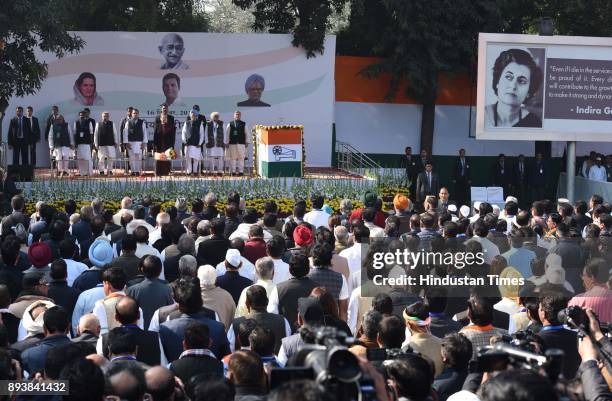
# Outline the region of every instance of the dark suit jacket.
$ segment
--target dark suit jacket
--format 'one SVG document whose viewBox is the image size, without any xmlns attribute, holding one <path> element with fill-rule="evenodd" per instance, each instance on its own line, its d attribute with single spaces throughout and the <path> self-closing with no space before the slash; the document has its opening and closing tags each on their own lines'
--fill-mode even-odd
<svg viewBox="0 0 612 401">
<path fill-rule="evenodd" d="M 409 159 L 405 154 L 400 157 L 400 168 L 404 168 L 406 172 L 406 176 L 411 180 L 414 181 L 417 175 L 420 171 L 420 156 L 411 155 Z"/>
<path fill-rule="evenodd" d="M 547 330 L 545 326 L 538 334 L 543 339 L 545 350 L 555 348 L 563 350 L 565 352 L 565 356 L 563 366 L 563 373 L 566 379 L 570 380 L 575 376 L 581 360 L 578 351 L 578 347 L 577 334 L 570 330 L 565 329 L 555 330 Z"/>
<path fill-rule="evenodd" d="M 113 231 L 110 235 L 110 239 L 111 243 L 116 243 L 122 240 L 127 234 L 127 233 L 124 227 L 121 227 L 120 229 Z"/>
<path fill-rule="evenodd" d="M 431 187 L 428 181 L 426 172 L 422 172 L 418 174 L 417 178 L 416 191 L 417 200 L 423 202 L 427 195 L 437 195 L 440 187 L 439 182 L 438 174 L 432 171 L 431 175 Z"/>
<path fill-rule="evenodd" d="M 102 282 L 102 276 L 103 270 L 97 267 L 93 267 L 81 273 L 74 281 L 72 287 L 80 292 L 82 292 L 95 287 L 98 283 Z"/>
<path fill-rule="evenodd" d="M 460 372 L 454 369 L 448 368 L 441 373 L 434 381 L 433 386 L 437 393 L 439 401 L 445 401 L 453 394 L 462 390 L 463 385 L 468 373 L 467 371 Z"/>
<path fill-rule="evenodd" d="M 94 348 L 94 354 L 95 352 L 95 348 L 97 344 L 98 338 L 99 337 L 89 331 L 85 331 L 79 336 L 71 339 L 72 342 L 82 343 L 86 343 L 92 345 Z"/>
<path fill-rule="evenodd" d="M 211 238 L 200 243 L 197 252 L 197 261 L 199 266 L 206 264 L 209 264 L 215 266 L 225 259 L 226 253 L 229 248 L 230 242 L 227 238 L 214 235 Z"/>
<path fill-rule="evenodd" d="M 18 189 L 17 188 L 13 180 L 10 176 L 6 175 L 4 179 L 0 182 L 0 190 L 7 201 L 11 201 L 12 197 L 22 192 Z"/>
<path fill-rule="evenodd" d="M 22 352 L 22 367 L 32 376 L 37 372 L 41 372 L 44 368 L 45 359 L 49 349 L 72 342 L 66 335 L 53 335 L 45 338 L 33 347 Z"/>
<path fill-rule="evenodd" d="M 190 378 L 198 374 L 204 373 L 221 378 L 223 377 L 223 363 L 212 357 L 204 355 L 189 355 L 174 361 L 170 365 L 169 369 L 185 383 L 188 383 Z"/>
<path fill-rule="evenodd" d="M 23 138 L 18 140 L 19 118 L 16 116 L 10 120 L 8 131 L 7 140 L 9 146 L 14 146 L 18 142 L 22 143 L 24 142 L 29 143 L 30 133 L 30 127 L 28 122 L 25 116 L 21 116 L 22 122 L 22 130 Z"/>
<path fill-rule="evenodd" d="M 80 293 L 77 289 L 69 286 L 65 280 L 52 280 L 48 285 L 48 297 L 52 299 L 56 305 L 63 307 L 68 313 L 71 317 L 77 300 Z"/>
<path fill-rule="evenodd" d="M 512 167 L 509 162 L 505 160 L 503 170 L 501 166 L 497 161 L 494 167 L 494 171 L 493 182 L 494 186 L 505 187 L 509 186 L 512 182 Z"/>
<path fill-rule="evenodd" d="M 519 169 L 519 160 L 513 165 L 513 185 L 517 187 L 524 186 L 528 185 L 529 171 L 529 167 L 525 160 L 523 163 L 523 170 L 522 175 Z"/>
<path fill-rule="evenodd" d="M 168 117 L 168 123 L 173 127 L 169 135 L 163 135 L 162 126 L 160 116 L 157 116 L 155 121 L 154 136 L 153 143 L 154 141 L 154 150 L 157 152 L 165 152 L 169 148 L 175 146 L 176 132 L 175 120 L 173 116 L 169 114 Z"/>
<path fill-rule="evenodd" d="M 40 128 L 38 118 L 32 116 L 32 120 L 30 125 L 30 119 L 27 117 L 25 117 L 28 124 L 29 129 L 30 133 L 29 140 L 30 138 L 30 144 L 34 144 L 41 141 L 41 135 Z"/>
<path fill-rule="evenodd" d="M 54 115 L 52 114 L 51 114 L 47 117 L 46 122 L 46 127 L 44 132 L 43 137 L 46 141 L 46 139 L 51 127 L 52 126 L 55 119 Z"/>
<path fill-rule="evenodd" d="M 230 353 L 229 345 L 223 324 L 208 318 L 202 313 L 196 313 L 192 314 L 182 314 L 179 318 L 166 321 L 160 325 L 159 333 L 163 348 L 166 356 L 169 361 L 177 360 L 183 350 L 182 343 L 184 339 L 184 334 L 187 324 L 194 320 L 200 321 L 209 327 L 209 336 L 212 341 L 210 349 L 219 359 Z"/>
<path fill-rule="evenodd" d="M 547 183 L 548 168 L 545 162 L 543 161 L 540 162 L 534 161 L 531 166 L 528 180 L 530 185 L 537 187 L 545 187 Z"/>
<path fill-rule="evenodd" d="M 122 228 L 121 226 L 113 223 L 106 223 L 104 230 L 104 234 L 107 235 L 108 235 Z"/>
<path fill-rule="evenodd" d="M 469 181 L 471 176 L 471 170 L 470 165 L 467 158 L 465 158 L 465 165 L 463 177 L 461 174 L 462 170 L 461 161 L 460 157 L 457 157 L 454 163 L 453 172 L 453 179 L 459 182 L 460 181 Z"/>
<path fill-rule="evenodd" d="M 6 328 L 8 336 L 8 340 L 11 345 L 17 341 L 18 329 L 20 323 L 20 319 L 11 313 L 9 312 L 1 312 L 2 323 Z"/>
<path fill-rule="evenodd" d="M 157 332 L 147 331 L 143 330 L 136 326 L 128 325 L 130 326 L 121 326 L 128 330 L 133 330 L 136 334 L 135 339 L 136 337 L 138 349 L 136 357 L 137 360 L 151 366 L 160 365 L 160 358 L 159 335 Z M 102 348 L 104 357 L 109 358 L 108 343 L 108 333 L 102 334 Z"/>
<path fill-rule="evenodd" d="M 119 267 L 123 270 L 127 277 L 128 282 L 129 281 L 135 278 L 139 273 L 139 268 L 140 258 L 139 258 L 133 254 L 129 255 L 122 254 L 122 255 L 116 258 L 111 261 L 112 266 Z"/>
<path fill-rule="evenodd" d="M 138 302 L 143 311 L 144 328 L 148 328 L 149 324 L 154 313 L 159 308 L 174 303 L 172 296 L 170 287 L 167 283 L 157 279 L 149 279 L 145 278 L 142 282 L 128 288 L 127 294 Z"/>
<path fill-rule="evenodd" d="M 77 240 L 80 244 L 86 240 L 90 239 L 92 236 L 91 225 L 89 220 L 84 220 L 82 219 L 72 226 L 72 235 L 75 236 Z"/>
<path fill-rule="evenodd" d="M 226 271 L 224 275 L 218 276 L 216 282 L 216 286 L 221 288 L 225 290 L 231 294 L 234 301 L 237 305 L 243 289 L 253 284 L 251 280 L 241 276 L 237 271 Z"/>
</svg>

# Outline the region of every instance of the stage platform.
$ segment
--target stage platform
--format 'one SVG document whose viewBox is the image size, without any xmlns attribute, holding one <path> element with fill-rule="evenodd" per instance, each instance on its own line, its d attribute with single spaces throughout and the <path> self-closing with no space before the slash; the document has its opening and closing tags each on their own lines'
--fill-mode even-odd
<svg viewBox="0 0 612 401">
<path fill-rule="evenodd" d="M 83 176 L 72 171 L 68 176 L 62 176 L 58 177 L 56 171 L 46 168 L 36 168 L 34 172 L 34 181 L 40 181 L 57 180 L 64 181 L 117 181 L 117 179 L 123 179 L 132 181 L 145 179 L 154 181 L 159 180 L 166 180 L 170 177 L 175 179 L 190 180 L 231 180 L 254 179 L 267 179 L 255 176 L 245 170 L 245 175 L 231 175 L 226 172 L 222 174 L 213 174 L 189 175 L 183 172 L 175 171 L 166 176 L 156 176 L 153 170 L 144 171 L 140 176 L 133 176 L 124 173 L 123 169 L 114 169 L 112 175 L 100 175 L 97 172 L 90 176 Z M 307 179 L 336 180 L 340 179 L 357 180 L 367 179 L 360 175 L 350 173 L 336 168 L 326 167 L 305 167 L 303 179 Z"/>
<path fill-rule="evenodd" d="M 279 196 L 309 198 L 310 194 L 317 192 L 329 194 L 352 193 L 358 194 L 366 190 L 375 188 L 377 184 L 376 180 L 334 168 L 306 167 L 304 177 L 278 177 L 272 178 L 254 177 L 248 173 L 242 176 L 204 174 L 192 176 L 176 170 L 167 176 L 155 176 L 154 170 L 146 170 L 142 175 L 136 176 L 126 175 L 122 169 L 115 169 L 113 175 L 102 175 L 82 176 L 72 173 L 67 176 L 57 176 L 54 170 L 39 168 L 35 169 L 33 182 L 16 182 L 17 187 L 23 190 L 25 196 L 32 200 L 90 199 L 96 198 L 109 199 L 119 199 L 126 195 L 133 196 L 150 195 L 156 198 L 176 197 L 181 195 L 189 197 L 202 196 L 209 191 L 222 194 L 234 190 L 250 198 L 275 197 Z"/>
</svg>

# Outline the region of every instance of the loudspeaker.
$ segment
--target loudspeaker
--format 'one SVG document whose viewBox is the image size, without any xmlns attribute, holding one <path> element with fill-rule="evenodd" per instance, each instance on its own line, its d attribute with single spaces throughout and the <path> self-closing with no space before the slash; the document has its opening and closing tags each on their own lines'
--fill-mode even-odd
<svg viewBox="0 0 612 401">
<path fill-rule="evenodd" d="M 15 181 L 25 182 L 27 181 L 31 182 L 33 178 L 34 174 L 34 165 L 9 165 L 7 173 L 9 177 L 10 177 Z"/>
</svg>

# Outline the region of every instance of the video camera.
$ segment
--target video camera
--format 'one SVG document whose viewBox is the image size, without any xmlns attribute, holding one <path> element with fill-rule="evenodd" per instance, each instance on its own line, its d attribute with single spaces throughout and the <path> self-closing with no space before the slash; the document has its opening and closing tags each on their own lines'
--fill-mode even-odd
<svg viewBox="0 0 612 401">
<path fill-rule="evenodd" d="M 548 377 L 552 382 L 556 382 L 562 370 L 564 356 L 564 352 L 559 349 L 548 349 L 544 355 L 526 350 L 516 345 L 513 345 L 502 341 L 495 344 L 479 348 L 476 364 L 470 364 L 470 371 L 480 373 L 506 370 L 510 367 L 521 369 L 527 369 L 537 371 L 543 369 Z"/>
<path fill-rule="evenodd" d="M 352 337 L 347 337 L 345 333 L 331 327 L 314 327 L 310 328 L 302 327 L 299 332 L 306 343 L 297 353 L 289 359 L 287 368 L 271 368 L 271 389 L 287 381 L 302 379 L 313 379 L 331 393 L 338 401 L 369 400 L 375 399 L 375 389 L 372 380 L 363 374 L 357 357 L 347 349 L 354 341 Z"/>
<path fill-rule="evenodd" d="M 581 335 L 588 335 L 592 334 L 590 328 L 590 319 L 586 313 L 585 310 L 578 306 L 570 306 L 558 312 L 558 321 L 573 329 L 579 330 Z M 603 334 L 608 337 L 610 333 L 609 326 L 607 325 L 603 325 L 597 320 Z"/>
</svg>

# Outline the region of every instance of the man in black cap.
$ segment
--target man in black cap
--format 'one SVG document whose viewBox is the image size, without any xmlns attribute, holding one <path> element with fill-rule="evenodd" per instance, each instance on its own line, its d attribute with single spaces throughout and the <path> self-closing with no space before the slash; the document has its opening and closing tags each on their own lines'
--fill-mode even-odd
<svg viewBox="0 0 612 401">
<path fill-rule="evenodd" d="M 312 327 L 322 325 L 324 312 L 322 307 L 318 299 L 311 297 L 303 297 L 298 299 L 298 316 L 297 318 L 299 327 Z M 282 338 L 281 347 L 278 355 L 278 359 L 281 363 L 286 364 L 288 359 L 298 351 L 304 344 L 304 340 L 301 333 L 299 332 L 288 337 Z"/>
</svg>

